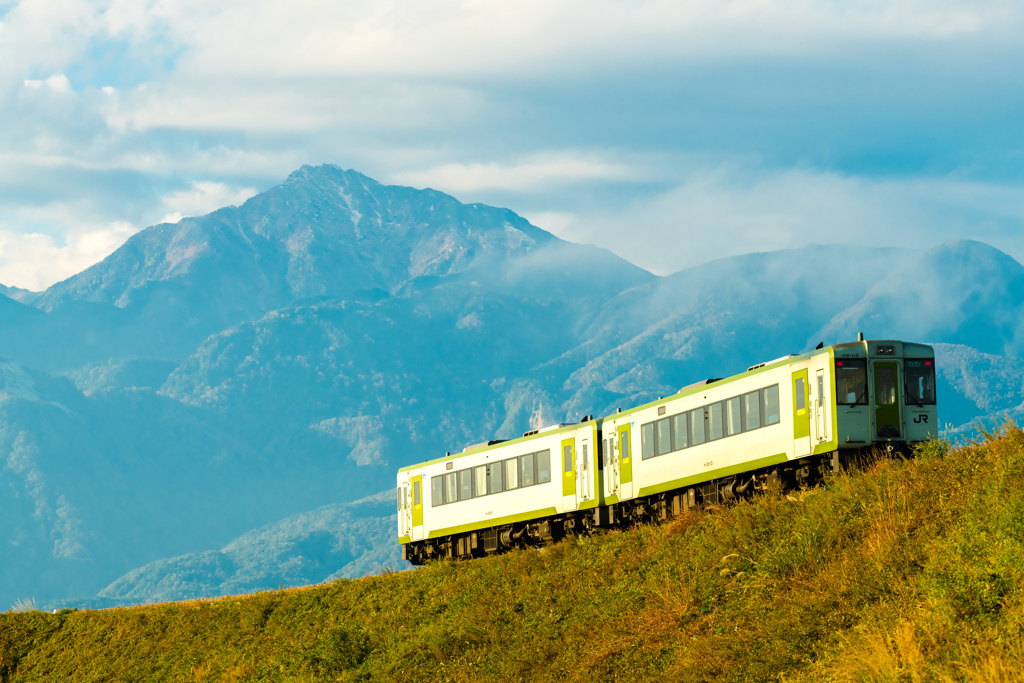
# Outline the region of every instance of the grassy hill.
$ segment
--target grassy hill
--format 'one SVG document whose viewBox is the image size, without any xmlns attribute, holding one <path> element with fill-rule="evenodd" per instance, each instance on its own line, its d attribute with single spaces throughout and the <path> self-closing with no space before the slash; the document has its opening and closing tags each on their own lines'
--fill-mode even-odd
<svg viewBox="0 0 1024 683">
<path fill-rule="evenodd" d="M 8 681 L 58 680 L 105 681 L 173 680 L 304 681 L 325 680 L 580 680 L 1001 681 L 1024 680 L 1024 435 L 1010 423 L 997 433 L 958 447 L 932 442 L 912 461 L 880 461 L 865 470 L 838 475 L 823 489 L 765 497 L 707 514 L 693 514 L 670 523 L 565 542 L 541 552 L 532 550 L 466 563 L 439 562 L 416 571 L 389 573 L 313 587 L 221 599 L 99 611 L 0 613 L 0 679 Z"/>
</svg>

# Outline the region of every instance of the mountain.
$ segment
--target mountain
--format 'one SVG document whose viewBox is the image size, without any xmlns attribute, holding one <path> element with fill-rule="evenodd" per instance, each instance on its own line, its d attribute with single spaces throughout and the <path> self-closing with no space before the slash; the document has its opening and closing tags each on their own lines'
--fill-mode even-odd
<svg viewBox="0 0 1024 683">
<path fill-rule="evenodd" d="M 138 233 L 105 260 L 39 294 L 31 303 L 61 319 L 71 319 L 70 327 L 86 327 L 94 337 L 89 354 L 71 352 L 67 364 L 53 358 L 45 367 L 66 371 L 86 362 L 126 356 L 183 359 L 207 336 L 305 299 L 348 297 L 370 292 L 393 295 L 409 287 L 460 278 L 503 292 L 524 291 L 541 298 L 558 298 L 570 287 L 576 295 L 607 296 L 654 277 L 605 250 L 563 242 L 510 211 L 479 204 L 466 205 L 441 192 L 381 184 L 357 172 L 327 165 L 301 168 L 277 186 L 246 201 L 241 207 L 226 207 L 205 216 L 154 226 Z M 580 292 L 578 282 L 588 272 L 589 287 Z"/>
<path fill-rule="evenodd" d="M 386 555 L 388 513 L 349 503 L 393 488 L 396 468 L 478 442 L 639 403 L 706 377 L 734 374 L 757 362 L 866 334 L 936 343 L 941 418 L 952 434 L 979 416 L 1024 413 L 1024 371 L 1018 357 L 1023 267 L 1005 254 L 978 242 L 953 242 L 922 251 L 831 244 L 728 258 L 658 278 L 601 249 L 561 241 L 507 210 L 461 203 L 437 191 L 385 186 L 351 170 L 305 166 L 281 184 L 239 206 L 142 231 L 100 264 L 21 302 L 0 295 L 0 300 L 0 441 L 0 544 L 12 550 L 0 559 L 0 603 L 34 597 L 47 604 L 106 604 L 319 580 L 336 572 L 369 570 Z"/>
</svg>

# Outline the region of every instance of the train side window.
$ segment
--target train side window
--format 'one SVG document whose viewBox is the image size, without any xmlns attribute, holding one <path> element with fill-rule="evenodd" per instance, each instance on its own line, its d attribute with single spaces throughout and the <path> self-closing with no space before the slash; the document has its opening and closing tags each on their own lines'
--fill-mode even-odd
<svg viewBox="0 0 1024 683">
<path fill-rule="evenodd" d="M 795 380 L 794 388 L 796 405 L 796 410 L 801 411 L 806 409 L 806 396 L 805 379 L 801 377 Z"/>
<path fill-rule="evenodd" d="M 742 432 L 741 407 L 741 397 L 735 397 L 725 401 L 726 413 L 726 435 L 731 436 Z"/>
<path fill-rule="evenodd" d="M 546 483 L 551 481 L 550 454 L 550 450 L 545 450 L 538 453 L 537 454 L 538 483 Z"/>
<path fill-rule="evenodd" d="M 421 505 L 421 483 L 418 479 L 417 481 L 413 482 L 413 501 L 415 507 Z"/>
<path fill-rule="evenodd" d="M 744 395 L 744 425 L 745 431 L 757 429 L 761 427 L 761 391 L 755 391 Z"/>
<path fill-rule="evenodd" d="M 487 465 L 489 481 L 489 490 L 490 494 L 501 493 L 504 489 L 503 483 L 504 479 L 503 474 L 503 466 L 501 462 L 495 462 Z"/>
<path fill-rule="evenodd" d="M 824 377 L 823 373 L 817 374 L 818 401 L 819 405 L 824 405 L 824 382 L 823 384 Z"/>
<path fill-rule="evenodd" d="M 672 431 L 673 433 L 673 450 L 682 450 L 688 446 L 688 431 L 687 427 L 688 419 L 688 413 L 685 412 L 672 417 L 673 423 Z"/>
<path fill-rule="evenodd" d="M 588 451 L 589 443 L 582 443 L 582 469 L 585 471 L 589 469 L 588 462 L 589 462 Z"/>
<path fill-rule="evenodd" d="M 563 449 L 564 471 L 567 474 L 573 473 L 572 451 L 571 445 L 565 445 Z"/>
<path fill-rule="evenodd" d="M 628 432 L 620 432 L 620 461 L 624 461 L 630 459 L 630 444 L 628 436 Z"/>
<path fill-rule="evenodd" d="M 654 422 L 642 425 L 641 430 L 642 454 L 642 459 L 645 460 L 654 457 L 655 447 Z"/>
<path fill-rule="evenodd" d="M 723 415 L 723 407 L 721 401 L 708 405 L 708 421 L 709 441 L 713 441 L 722 438 L 724 434 Z"/>
<path fill-rule="evenodd" d="M 479 497 L 487 495 L 487 476 L 486 465 L 481 465 L 473 468 L 474 476 L 474 497 Z"/>
<path fill-rule="evenodd" d="M 522 487 L 531 486 L 535 484 L 535 454 L 532 453 L 521 456 L 522 466 L 521 471 L 522 477 Z"/>
<path fill-rule="evenodd" d="M 657 447 L 656 451 L 659 456 L 669 453 L 672 449 L 671 419 L 667 417 L 657 421 L 656 426 L 657 433 L 656 442 Z"/>
<path fill-rule="evenodd" d="M 691 419 L 690 421 L 692 446 L 700 445 L 706 442 L 705 408 L 701 407 L 690 412 Z"/>
<path fill-rule="evenodd" d="M 764 394 L 765 416 L 765 422 L 766 426 L 776 424 L 780 422 L 779 392 L 779 386 L 776 384 L 763 390 Z"/>
<path fill-rule="evenodd" d="M 443 475 L 438 475 L 431 478 L 431 504 L 433 508 L 444 504 L 443 485 Z"/>
<path fill-rule="evenodd" d="M 445 503 L 452 503 L 458 501 L 458 489 L 457 472 L 449 472 L 445 474 Z"/>
<path fill-rule="evenodd" d="M 459 494 L 459 500 L 468 500 L 473 498 L 473 483 L 472 470 L 466 469 L 458 472 L 460 493 Z"/>
<path fill-rule="evenodd" d="M 519 488 L 519 477 L 518 479 L 519 462 L 519 458 L 513 458 L 504 461 L 505 465 L 505 490 L 511 490 Z"/>
</svg>

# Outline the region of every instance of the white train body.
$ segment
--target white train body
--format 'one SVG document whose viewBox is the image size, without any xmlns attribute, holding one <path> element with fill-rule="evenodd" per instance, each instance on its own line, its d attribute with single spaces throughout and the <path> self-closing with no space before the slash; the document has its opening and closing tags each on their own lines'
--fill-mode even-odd
<svg viewBox="0 0 1024 683">
<path fill-rule="evenodd" d="M 458 454 L 401 469 L 398 474 L 399 503 L 398 534 L 407 558 L 417 564 L 437 556 L 470 557 L 532 542 L 547 542 L 578 531 L 645 519 L 666 519 L 694 505 L 711 505 L 767 486 L 773 479 L 796 485 L 808 483 L 837 468 L 850 455 L 876 447 L 903 449 L 937 435 L 933 349 L 925 345 L 885 340 L 844 343 L 758 365 L 735 377 L 700 382 L 659 400 L 574 425 L 558 425 L 511 441 L 482 443 Z"/>
</svg>

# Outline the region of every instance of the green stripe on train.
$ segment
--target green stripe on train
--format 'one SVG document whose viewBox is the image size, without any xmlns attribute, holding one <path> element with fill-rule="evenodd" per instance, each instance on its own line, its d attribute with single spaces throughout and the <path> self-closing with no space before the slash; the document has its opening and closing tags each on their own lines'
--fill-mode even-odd
<svg viewBox="0 0 1024 683">
<path fill-rule="evenodd" d="M 636 497 L 643 497 L 727 476 L 761 468 L 766 466 L 788 462 L 788 458 L 785 452 L 710 471 L 641 488 Z"/>
<path fill-rule="evenodd" d="M 553 507 L 496 518 L 489 519 L 467 524 L 434 530 L 430 532 L 427 538 L 434 538 L 497 526 L 544 517 L 558 515 L 558 510 Z"/>
</svg>

